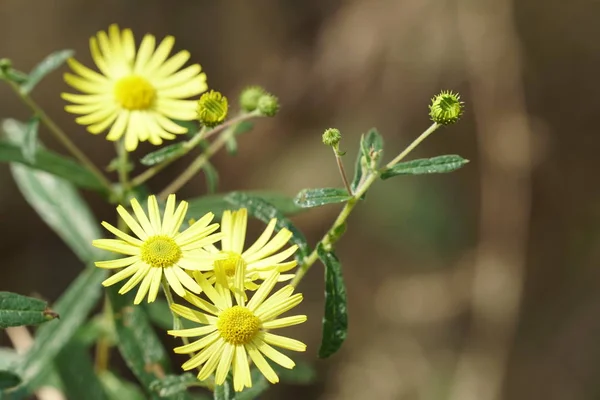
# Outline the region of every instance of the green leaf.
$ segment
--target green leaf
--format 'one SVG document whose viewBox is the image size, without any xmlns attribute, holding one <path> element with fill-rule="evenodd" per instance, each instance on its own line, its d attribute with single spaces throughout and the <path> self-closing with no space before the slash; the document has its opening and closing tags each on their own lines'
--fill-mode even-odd
<svg viewBox="0 0 600 400">
<path fill-rule="evenodd" d="M 188 387 L 203 386 L 196 376 L 190 373 L 185 373 L 181 375 L 168 375 L 161 379 L 155 381 L 150 384 L 150 389 L 158 394 L 162 398 L 172 396 L 183 393 L 185 393 Z"/>
<path fill-rule="evenodd" d="M 226 209 L 232 209 L 232 204 L 225 200 L 229 194 L 233 192 L 229 193 L 225 193 L 212 195 L 208 195 L 188 200 L 189 205 L 187 214 L 187 218 L 199 218 L 209 212 L 213 212 L 218 219 Z M 236 193 L 246 193 L 251 196 L 260 198 L 268 202 L 274 206 L 285 215 L 293 215 L 305 210 L 294 204 L 294 199 L 289 196 L 275 192 L 261 191 L 249 191 L 247 192 L 234 192 Z"/>
<path fill-rule="evenodd" d="M 99 376 L 100 381 L 109 400 L 145 400 L 146 398 L 144 394 L 138 386 L 119 377 L 108 371 L 103 371 Z"/>
<path fill-rule="evenodd" d="M 252 383 L 252 387 L 246 388 L 242 391 L 235 394 L 234 399 L 237 400 L 252 400 L 257 399 L 270 387 L 269 383 L 261 372 L 257 368 L 253 368 L 251 372 Z"/>
<path fill-rule="evenodd" d="M 132 305 L 135 290 L 125 295 L 118 294 L 118 288 L 110 287 L 106 289 L 113 309 L 118 348 L 127 365 L 144 387 L 150 391 L 150 385 L 155 381 L 162 378 L 169 370 L 169 362 L 168 355 L 152 327 L 142 307 Z"/>
<path fill-rule="evenodd" d="M 80 187 L 102 191 L 105 189 L 100 181 L 93 174 L 76 162 L 50 151 L 39 148 L 35 151 L 35 162 L 26 160 L 22 150 L 25 140 L 27 128 L 26 124 L 20 122 L 12 119 L 3 120 L 2 129 L 9 137 L 9 141 L 4 140 L 0 140 L 0 162 L 15 162 L 56 175 L 70 181 Z"/>
<path fill-rule="evenodd" d="M 211 163 L 207 162 L 204 164 L 203 169 L 205 175 L 208 193 L 213 194 L 217 191 L 218 187 L 219 179 L 218 171 Z"/>
<path fill-rule="evenodd" d="M 231 155 L 236 155 L 238 151 L 238 145 L 235 136 L 231 136 L 226 142 L 225 144 L 227 152 Z"/>
<path fill-rule="evenodd" d="M 314 368 L 309 364 L 301 360 L 294 360 L 296 364 L 293 369 L 289 369 L 279 366 L 278 364 L 272 363 L 273 368 L 279 377 L 281 382 L 292 384 L 301 385 L 306 385 L 314 383 L 316 379 L 316 372 Z"/>
<path fill-rule="evenodd" d="M 162 329 L 167 330 L 173 329 L 173 316 L 168 304 L 165 300 L 159 298 L 151 303 L 143 303 L 142 307 L 143 306 L 148 317 L 150 321 L 158 327 Z"/>
<path fill-rule="evenodd" d="M 63 389 L 68 399 L 104 400 L 107 399 L 102 386 L 94 369 L 92 360 L 85 346 L 76 340 L 69 343 L 59 354 L 55 362 L 56 368 L 63 384 Z"/>
<path fill-rule="evenodd" d="M 26 161 L 31 164 L 35 164 L 35 158 L 38 146 L 37 138 L 38 136 L 39 119 L 37 116 L 33 116 L 28 122 L 26 126 L 25 134 L 22 146 L 22 150 L 23 156 Z"/>
<path fill-rule="evenodd" d="M 233 389 L 229 378 L 221 385 L 216 385 L 214 389 L 213 396 L 213 400 L 235 400 L 235 393 Z"/>
<path fill-rule="evenodd" d="M 242 121 L 237 124 L 234 129 L 234 135 L 237 136 L 241 135 L 250 131 L 254 128 L 254 123 L 250 121 Z"/>
<path fill-rule="evenodd" d="M 37 65 L 29 74 L 27 81 L 21 85 L 21 91 L 25 94 L 30 93 L 33 89 L 44 77 L 58 68 L 69 58 L 74 54 L 74 51 L 68 49 L 54 52 L 49 55 Z"/>
<path fill-rule="evenodd" d="M 383 139 L 376 128 L 373 128 L 361 136 L 360 147 L 355 164 L 355 172 L 353 180 L 351 184 L 351 188 L 353 192 L 357 189 L 362 177 L 367 171 L 373 161 L 375 162 L 375 168 L 377 168 L 383 152 Z"/>
<path fill-rule="evenodd" d="M 160 148 L 160 149 L 145 155 L 140 161 L 143 165 L 147 166 L 151 166 L 157 164 L 176 158 L 183 154 L 187 150 L 184 148 L 186 142 L 179 142 Z"/>
<path fill-rule="evenodd" d="M 56 323 L 43 325 L 38 329 L 33 346 L 27 353 L 19 369 L 24 382 L 28 386 L 35 387 L 35 380 L 42 376 L 43 372 L 49 370 L 53 361 L 60 351 L 64 348 L 74 335 L 77 330 L 84 322 L 91 310 L 96 305 L 101 293 L 101 282 L 105 279 L 107 274 L 106 270 L 90 267 L 83 271 L 71 284 L 59 299 L 54 303 L 54 310 L 61 314 L 61 319 Z"/>
<path fill-rule="evenodd" d="M 443 155 L 431 158 L 413 160 L 399 163 L 390 168 L 385 170 L 381 175 L 381 179 L 387 179 L 399 175 L 414 175 L 440 173 L 446 173 L 454 171 L 462 167 L 470 161 L 467 160 L 458 155 Z"/>
<path fill-rule="evenodd" d="M 44 221 L 63 239 L 82 261 L 86 262 L 99 259 L 103 252 L 91 246 L 93 240 L 101 237 L 97 222 L 88 207 L 75 188 L 69 182 L 50 174 L 17 164 L 11 164 L 11 170 L 18 187 L 27 201 L 37 212 Z"/>
<path fill-rule="evenodd" d="M 342 274 L 341 265 L 338 259 L 333 252 L 326 250 L 322 244 L 318 244 L 317 253 L 325 268 L 325 309 L 323 321 L 323 328 L 322 341 L 319 353 L 319 358 L 326 358 L 338 351 L 346 338 L 348 325 L 346 290 Z"/>
<path fill-rule="evenodd" d="M 179 125 L 187 129 L 188 129 L 187 134 L 192 136 L 196 135 L 199 131 L 200 130 L 199 123 L 196 121 L 186 121 L 173 119 L 172 121 L 178 125 Z"/>
<path fill-rule="evenodd" d="M 328 204 L 345 202 L 352 198 L 344 188 L 320 188 L 318 189 L 304 189 L 300 191 L 294 199 L 294 203 L 300 207 L 307 208 L 317 207 Z"/>
<path fill-rule="evenodd" d="M 47 303 L 41 300 L 8 292 L 0 292 L 0 329 L 16 326 L 27 325 L 36 325 L 53 319 L 58 318 L 58 314 L 54 312 L 47 307 Z"/>
<path fill-rule="evenodd" d="M 0 370 L 12 370 L 22 361 L 22 356 L 15 351 L 14 349 L 6 347 L 0 347 Z"/>
<path fill-rule="evenodd" d="M 1 390 L 14 387 L 20 384 L 21 382 L 21 378 L 17 375 L 12 372 L 6 371 L 0 371 L 0 390 Z M 1 397 L 1 392 L 0 395 Z"/>
<path fill-rule="evenodd" d="M 242 192 L 232 192 L 224 199 L 235 208 L 247 208 L 249 214 L 267 224 L 273 218 L 277 218 L 276 228 L 278 231 L 285 228 L 289 230 L 293 235 L 290 241 L 298 246 L 298 250 L 295 255 L 299 263 L 309 255 L 310 251 L 308 245 L 304 236 L 292 223 L 287 217 L 272 204 L 267 201 L 263 198 Z"/>
</svg>

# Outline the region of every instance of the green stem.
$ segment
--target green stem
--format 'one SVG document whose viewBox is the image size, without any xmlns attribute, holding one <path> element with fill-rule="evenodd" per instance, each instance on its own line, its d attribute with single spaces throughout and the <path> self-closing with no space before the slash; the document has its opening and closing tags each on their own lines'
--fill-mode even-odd
<svg viewBox="0 0 600 400">
<path fill-rule="evenodd" d="M 346 189 L 349 195 L 352 195 L 352 189 L 351 189 L 343 163 L 341 157 L 336 148 L 332 147 L 334 153 L 336 158 L 336 162 L 343 182 Z"/>
<path fill-rule="evenodd" d="M 185 142 L 182 148 L 182 152 L 176 156 L 161 163 L 153 166 L 131 180 L 131 186 L 134 187 L 138 186 L 155 176 L 159 172 L 178 159 L 188 154 L 193 149 L 203 140 L 227 128 L 259 115 L 259 114 L 254 112 L 239 115 L 208 131 L 203 127 L 196 135 L 189 140 Z"/>
<path fill-rule="evenodd" d="M 200 169 L 209 161 L 209 159 L 225 145 L 229 139 L 233 137 L 235 129 L 231 128 L 224 132 L 201 154 L 172 182 L 164 189 L 159 193 L 158 198 L 163 200 L 170 194 L 175 193 L 197 174 Z"/>
<path fill-rule="evenodd" d="M 112 190 L 111 183 L 104 175 L 79 148 L 70 140 L 68 136 L 39 106 L 30 96 L 21 91 L 19 85 L 9 80 L 8 83 L 14 91 L 20 98 L 42 122 L 65 148 L 84 166 L 93 174 L 97 177 L 102 184 L 110 191 Z"/>
<path fill-rule="evenodd" d="M 129 191 L 130 187 L 128 169 L 128 153 L 125 148 L 123 139 L 116 143 L 116 148 L 118 156 L 118 164 L 117 168 L 120 185 L 121 185 L 122 193 L 121 203 L 125 203 L 127 192 Z"/>
<path fill-rule="evenodd" d="M 339 236 L 333 235 L 346 221 L 354 208 L 360 199 L 367 191 L 370 187 L 379 177 L 384 170 L 392 167 L 402 160 L 430 135 L 441 126 L 435 122 L 416 139 L 401 153 L 390 162 L 382 169 L 370 171 L 359 185 L 352 197 L 344 206 L 340 213 L 330 228 L 307 258 L 305 258 L 298 269 L 294 278 L 291 282 L 292 286 L 297 287 L 307 272 L 318 259 L 317 250 L 319 243 L 325 247 L 331 247 L 339 240 Z"/>
</svg>

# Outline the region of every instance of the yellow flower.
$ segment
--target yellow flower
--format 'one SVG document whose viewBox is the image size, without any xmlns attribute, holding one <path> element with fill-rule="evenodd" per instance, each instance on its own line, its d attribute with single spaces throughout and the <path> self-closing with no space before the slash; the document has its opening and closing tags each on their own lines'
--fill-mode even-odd
<svg viewBox="0 0 600 400">
<path fill-rule="evenodd" d="M 299 341 L 271 333 L 266 330 L 288 327 L 306 322 L 306 315 L 299 315 L 277 318 L 282 314 L 299 304 L 302 300 L 302 294 L 293 294 L 294 288 L 289 284 L 268 297 L 279 278 L 279 274 L 276 270 L 269 273 L 267 278 L 247 303 L 243 294 L 243 279 L 237 278 L 235 284 L 235 290 L 231 292 L 225 287 L 226 283 L 219 278 L 214 287 L 199 273 L 197 280 L 210 302 L 204 300 L 190 293 L 186 294 L 185 299 L 203 311 L 198 311 L 175 303 L 171 308 L 174 312 L 185 318 L 202 325 L 196 328 L 167 331 L 171 335 L 181 337 L 202 337 L 192 343 L 175 348 L 176 353 L 197 353 L 181 366 L 185 371 L 202 366 L 198 375 L 198 380 L 205 380 L 215 372 L 215 384 L 223 384 L 230 369 L 232 369 L 234 389 L 240 391 L 252 385 L 248 356 L 267 379 L 272 383 L 277 383 L 279 378 L 263 356 L 290 370 L 296 365 L 290 358 L 275 349 L 271 345 L 294 351 L 305 351 L 306 345 Z M 243 264 L 238 263 L 236 277 L 243 277 Z M 235 305 L 232 301 L 232 292 L 235 299 Z"/>
<path fill-rule="evenodd" d="M 66 83 L 85 94 L 62 93 L 62 98 L 76 104 L 65 106 L 66 111 L 83 116 L 76 118 L 77 124 L 88 125 L 87 130 L 95 135 L 110 129 L 106 139 L 113 141 L 119 140 L 125 134 L 125 148 L 129 151 L 135 150 L 139 142 L 148 140 L 155 145 L 160 145 L 164 139 L 171 140 L 178 134 L 186 133 L 187 129 L 175 123 L 170 119 L 192 120 L 196 118 L 196 101 L 182 99 L 198 95 L 207 89 L 205 73 L 201 73 L 201 65 L 195 64 L 177 72 L 190 58 L 189 52 L 182 50 L 167 60 L 174 44 L 174 37 L 168 36 L 155 48 L 155 36 L 149 34 L 145 35 L 136 54 L 133 32 L 129 28 L 120 31 L 118 25 L 114 24 L 108 28 L 108 34 L 102 31 L 90 39 L 90 47 L 93 59 L 100 73 L 86 67 L 74 59 L 67 60 L 76 75 L 68 73 L 64 76 Z"/>
<path fill-rule="evenodd" d="M 247 209 L 243 208 L 237 211 L 224 211 L 221 222 L 221 231 L 224 235 L 221 244 L 221 251 L 213 245 L 206 246 L 206 250 L 213 255 L 213 262 L 199 266 L 198 270 L 206 273 L 204 275 L 212 284 L 215 280 L 214 270 L 219 269 L 224 270 L 231 285 L 234 275 L 237 262 L 243 263 L 246 277 L 245 282 L 246 289 L 256 290 L 259 286 L 252 281 L 265 279 L 273 269 L 282 272 L 288 271 L 298 265 L 295 260 L 285 262 L 297 249 L 296 244 L 280 252 L 276 253 L 292 238 L 292 233 L 287 229 L 282 229 L 271 239 L 278 219 L 271 219 L 266 228 L 253 245 L 244 250 L 247 222 Z M 280 282 L 293 278 L 294 274 L 284 274 L 279 276 Z"/>
<path fill-rule="evenodd" d="M 202 288 L 183 270 L 192 271 L 197 269 L 197 265 L 207 261 L 200 249 L 221 239 L 222 234 L 211 234 L 219 228 L 217 223 L 209 225 L 214 216 L 211 212 L 207 214 L 183 232 L 179 232 L 189 204 L 183 200 L 175 210 L 175 195 L 170 195 L 167 200 L 162 222 L 156 196 L 148 197 L 148 217 L 137 200 L 132 199 L 131 204 L 136 220 L 122 205 L 117 207 L 118 213 L 137 238 L 118 229 L 106 222 L 102 222 L 103 226 L 119 239 L 95 239 L 92 244 L 96 247 L 128 256 L 114 260 L 95 262 L 96 267 L 112 269 L 127 267 L 103 281 L 103 286 L 109 286 L 125 279 L 131 277 L 120 289 L 118 293 L 123 294 L 129 291 L 141 282 L 133 304 L 139 304 L 148 293 L 148 302 L 152 302 L 156 299 L 163 275 L 171 288 L 180 296 L 184 296 L 186 292 L 184 288 L 199 294 Z"/>
</svg>

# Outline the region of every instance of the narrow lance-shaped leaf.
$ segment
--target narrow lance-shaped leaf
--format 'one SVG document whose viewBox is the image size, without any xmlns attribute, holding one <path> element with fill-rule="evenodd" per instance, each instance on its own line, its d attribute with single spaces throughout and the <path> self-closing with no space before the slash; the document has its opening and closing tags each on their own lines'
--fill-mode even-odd
<svg viewBox="0 0 600 400">
<path fill-rule="evenodd" d="M 145 400 L 146 398 L 144 394 L 138 386 L 115 375 L 109 371 L 103 371 L 99 376 L 100 381 L 109 400 Z"/>
<path fill-rule="evenodd" d="M 217 191 L 219 182 L 219 177 L 217 169 L 210 163 L 207 161 L 203 167 L 207 186 L 208 193 L 213 194 Z"/>
<path fill-rule="evenodd" d="M 14 162 L 26 165 L 32 168 L 50 173 L 70 181 L 79 187 L 92 189 L 100 191 L 104 191 L 105 189 L 101 182 L 93 174 L 76 162 L 53 152 L 38 147 L 35 153 L 35 162 L 26 160 L 22 148 L 27 129 L 26 125 L 18 121 L 11 119 L 6 119 L 2 125 L 2 130 L 9 136 L 9 141 L 4 140 L 0 140 L 0 162 Z"/>
<path fill-rule="evenodd" d="M 54 310 L 61 315 L 61 320 L 55 323 L 42 325 L 36 334 L 36 339 L 33 346 L 27 353 L 23 363 L 19 368 L 25 384 L 34 389 L 43 372 L 49 370 L 52 363 L 57 355 L 71 339 L 77 330 L 81 326 L 92 309 L 96 304 L 101 294 L 101 283 L 106 277 L 106 271 L 98 268 L 88 268 L 82 272 L 54 304 Z"/>
<path fill-rule="evenodd" d="M 229 376 L 222 385 L 215 386 L 213 394 L 213 400 L 235 400 L 235 393 L 232 386 Z"/>
<path fill-rule="evenodd" d="M 469 162 L 469 160 L 467 160 L 458 155 L 444 155 L 425 159 L 418 159 L 399 163 L 390 168 L 383 171 L 381 175 L 381 179 L 387 179 L 399 175 L 418 175 L 423 174 L 446 173 L 459 169 Z"/>
<path fill-rule="evenodd" d="M 107 399 L 102 386 L 94 369 L 92 359 L 85 345 L 77 340 L 73 340 L 59 353 L 54 363 L 63 384 L 64 391 L 68 399 L 104 400 Z"/>
<path fill-rule="evenodd" d="M 22 145 L 22 151 L 24 159 L 29 163 L 35 164 L 35 158 L 38 147 L 38 140 L 37 142 L 38 135 L 39 119 L 36 115 L 27 122 L 24 139 Z"/>
<path fill-rule="evenodd" d="M 334 253 L 325 249 L 323 245 L 319 244 L 317 248 L 317 253 L 325 268 L 325 309 L 323 321 L 323 327 L 322 342 L 319 351 L 319 357 L 326 358 L 337 352 L 342 345 L 346 338 L 348 325 L 346 289 L 342 274 L 341 265 Z"/>
<path fill-rule="evenodd" d="M 106 289 L 113 309 L 115 326 L 119 351 L 129 368 L 154 400 L 160 397 L 151 390 L 151 384 L 157 380 L 163 378 L 170 369 L 168 355 L 152 327 L 142 307 L 132 306 L 133 300 L 133 293 L 131 292 L 126 295 L 120 295 L 116 287 L 110 287 Z M 168 396 L 164 397 L 174 400 L 183 400 L 188 397 L 183 394 L 185 398 Z"/>
<path fill-rule="evenodd" d="M 168 375 L 159 380 L 154 381 L 150 385 L 150 389 L 162 398 L 177 395 L 183 393 L 185 393 L 188 387 L 194 387 L 201 386 L 202 382 L 199 381 L 196 376 L 190 373 L 185 373 L 181 375 Z"/>
<path fill-rule="evenodd" d="M 178 157 L 185 152 L 185 142 L 179 142 L 161 148 L 153 152 L 147 154 L 142 158 L 140 160 L 141 163 L 146 166 L 150 166 L 164 162 Z"/>
<path fill-rule="evenodd" d="M 213 212 L 218 219 L 224 210 L 231 209 L 232 205 L 225 199 L 232 193 L 245 193 L 250 196 L 260 198 L 276 207 L 279 211 L 285 215 L 293 215 L 305 210 L 294 204 L 294 199 L 287 195 L 275 192 L 261 191 L 250 191 L 246 192 L 233 192 L 211 195 L 207 195 L 187 200 L 189 204 L 187 218 L 199 218 L 208 212 Z"/>
<path fill-rule="evenodd" d="M 260 399 L 260 396 L 269 389 L 270 385 L 264 376 L 256 367 L 251 370 L 252 387 L 246 388 L 242 391 L 235 394 L 234 399 L 237 400 L 251 400 Z"/>
<path fill-rule="evenodd" d="M 345 189 L 339 188 L 321 188 L 317 189 L 304 189 L 298 193 L 293 202 L 300 207 L 307 208 L 317 207 L 328 204 L 346 202 L 352 198 Z"/>
<path fill-rule="evenodd" d="M 21 85 L 21 91 L 26 94 L 31 92 L 33 89 L 44 77 L 58 68 L 69 58 L 74 54 L 74 51 L 68 49 L 54 52 L 49 55 L 37 65 L 29 74 L 27 81 Z"/>
<path fill-rule="evenodd" d="M 248 209 L 249 214 L 267 224 L 273 218 L 277 219 L 276 227 L 278 231 L 284 228 L 288 229 L 293 235 L 290 241 L 298 246 L 298 250 L 295 255 L 299 264 L 309 253 L 309 248 L 304 236 L 281 211 L 280 211 L 273 205 L 259 197 L 250 195 L 242 192 L 232 192 L 226 197 L 226 201 L 235 208 L 240 208 L 244 207 Z"/>
<path fill-rule="evenodd" d="M 383 139 L 376 128 L 373 128 L 361 136 L 360 147 L 355 164 L 355 171 L 353 180 L 351 184 L 351 188 L 353 192 L 356 190 L 370 163 L 374 160 L 377 166 L 382 156 L 383 150 Z"/>
<path fill-rule="evenodd" d="M 14 326 L 29 325 L 36 325 L 59 317 L 57 313 L 48 308 L 47 303 L 41 300 L 8 292 L 0 292 L 0 329 Z"/>
</svg>

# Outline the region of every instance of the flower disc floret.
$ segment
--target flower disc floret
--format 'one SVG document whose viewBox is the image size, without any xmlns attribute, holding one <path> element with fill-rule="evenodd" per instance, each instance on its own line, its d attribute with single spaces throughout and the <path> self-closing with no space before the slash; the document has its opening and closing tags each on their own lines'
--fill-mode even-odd
<svg viewBox="0 0 600 400">
<path fill-rule="evenodd" d="M 261 326 L 261 320 L 253 314 L 250 310 L 242 306 L 236 305 L 222 312 L 219 316 L 217 323 L 217 328 L 219 331 L 222 338 L 228 343 L 235 345 L 242 345 L 249 344 L 255 337 Z"/>
<path fill-rule="evenodd" d="M 146 239 L 141 247 L 140 252 L 141 259 L 146 263 L 152 267 L 161 268 L 171 267 L 179 261 L 182 255 L 181 249 L 171 237 L 164 235 L 157 235 Z"/>
<path fill-rule="evenodd" d="M 147 110 L 152 106 L 156 97 L 156 91 L 152 85 L 148 81 L 148 80 L 140 76 L 134 75 L 122 78 L 115 83 L 114 94 L 117 101 L 124 109 L 131 110 Z"/>
</svg>

